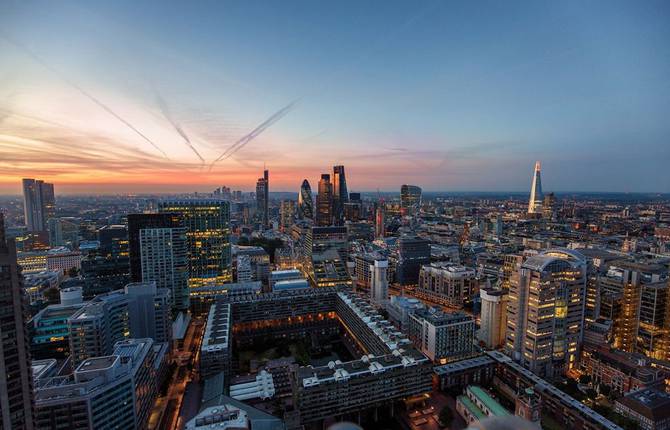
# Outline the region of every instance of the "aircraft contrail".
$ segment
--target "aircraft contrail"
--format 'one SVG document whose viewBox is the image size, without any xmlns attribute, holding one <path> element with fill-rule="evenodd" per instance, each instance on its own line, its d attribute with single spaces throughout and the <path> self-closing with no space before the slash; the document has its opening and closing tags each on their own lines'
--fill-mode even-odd
<svg viewBox="0 0 670 430">
<path fill-rule="evenodd" d="M 180 125 L 174 119 L 171 115 L 170 111 L 166 103 L 157 91 L 156 96 L 158 104 L 165 118 L 170 122 L 177 132 L 184 140 L 186 144 L 195 154 L 201 161 L 203 165 L 206 161 L 197 150 L 193 144 Z"/>
<path fill-rule="evenodd" d="M 272 115 L 246 135 L 241 138 L 228 148 L 215 160 L 209 165 L 209 171 L 211 171 L 215 163 L 229 158 L 262 133 L 271 126 L 288 114 L 292 110 L 295 108 L 299 100 L 296 99 Z"/>
<path fill-rule="evenodd" d="M 119 115 L 108 106 L 86 91 L 74 82 L 70 80 L 57 70 L 52 67 L 43 60 L 37 55 L 25 46 L 14 40 L 1 31 L 0 36 L 9 43 L 22 50 L 37 62 L 60 78 L 62 80 L 90 100 L 128 127 L 150 144 L 156 149 L 163 154 L 166 159 L 170 159 L 167 155 L 161 148 L 129 122 Z"/>
</svg>

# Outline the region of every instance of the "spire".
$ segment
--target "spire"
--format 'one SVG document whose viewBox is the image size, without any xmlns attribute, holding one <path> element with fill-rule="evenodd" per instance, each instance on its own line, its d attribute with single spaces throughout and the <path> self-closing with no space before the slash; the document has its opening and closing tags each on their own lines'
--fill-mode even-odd
<svg viewBox="0 0 670 430">
<path fill-rule="evenodd" d="M 541 184 L 541 165 L 540 161 L 536 161 L 532 183 L 528 208 L 528 213 L 541 213 L 542 210 L 543 196 Z"/>
</svg>

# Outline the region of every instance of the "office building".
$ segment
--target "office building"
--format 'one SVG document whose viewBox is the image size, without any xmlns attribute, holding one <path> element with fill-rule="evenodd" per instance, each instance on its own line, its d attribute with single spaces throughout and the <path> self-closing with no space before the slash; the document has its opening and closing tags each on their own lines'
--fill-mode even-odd
<svg viewBox="0 0 670 430">
<path fill-rule="evenodd" d="M 236 280 L 238 283 L 249 282 L 253 280 L 252 271 L 251 259 L 250 255 L 242 254 L 238 254 L 236 257 Z"/>
<path fill-rule="evenodd" d="M 21 429 L 30 430 L 34 429 L 33 416 L 34 411 L 31 368 L 31 359 L 28 334 L 24 317 L 27 313 L 22 296 L 22 278 L 20 269 L 17 263 L 16 251 L 14 241 L 7 238 L 4 221 L 4 216 L 0 212 L 0 292 L 2 296 L 0 303 L 0 310 L 2 317 L 0 328 L 0 365 L 3 369 L 0 373 L 0 429 Z"/>
<path fill-rule="evenodd" d="M 79 247 L 79 239 L 80 219 L 72 217 L 65 217 L 55 218 L 56 217 L 48 219 L 47 223 L 47 227 L 49 235 L 49 245 L 52 247 L 56 247 L 65 246 L 71 249 L 75 249 Z"/>
<path fill-rule="evenodd" d="M 171 301 L 175 310 L 187 310 L 189 305 L 187 237 L 187 230 L 180 215 L 173 213 L 162 213 L 158 214 L 132 214 L 128 215 L 130 267 L 131 281 L 136 282 L 155 282 L 157 288 L 167 288 L 171 293 Z"/>
<path fill-rule="evenodd" d="M 50 271 L 56 271 L 63 275 L 67 274 L 73 269 L 78 272 L 81 268 L 82 257 L 80 252 L 76 251 L 71 251 L 67 248 L 62 247 L 60 248 L 54 248 L 47 252 L 46 258 L 47 262 L 46 269 Z"/>
<path fill-rule="evenodd" d="M 25 226 L 29 232 L 36 232 L 47 231 L 48 219 L 55 217 L 55 204 L 54 185 L 41 180 L 29 179 L 22 179 L 23 190 Z"/>
<path fill-rule="evenodd" d="M 89 358 L 80 363 L 71 375 L 40 378 L 35 388 L 36 406 L 36 429 L 100 430 L 127 429 L 139 430 L 147 427 L 151 407 L 157 396 L 160 380 L 156 365 L 161 358 L 156 354 L 155 343 L 150 339 L 132 339 L 116 343 L 110 355 Z"/>
<path fill-rule="evenodd" d="M 409 322 L 409 315 L 417 311 L 425 308 L 425 305 L 419 299 L 403 296 L 391 296 L 389 303 L 386 308 L 389 317 L 389 321 L 393 323 L 402 333 L 407 333 Z"/>
<path fill-rule="evenodd" d="M 541 180 L 541 174 L 540 172 L 541 168 L 540 163 L 538 160 L 535 165 L 529 201 L 528 210 L 528 214 L 542 214 L 543 195 L 542 191 Z"/>
<path fill-rule="evenodd" d="M 128 228 L 124 225 L 108 225 L 101 228 L 97 231 L 97 238 L 99 242 L 98 254 L 106 258 L 117 258 L 122 257 L 127 258 L 129 255 L 129 251 Z"/>
<path fill-rule="evenodd" d="M 630 393 L 620 398 L 615 401 L 615 411 L 631 419 L 636 422 L 641 430 L 666 430 L 670 428 L 670 395 L 662 390 L 652 388 L 648 388 Z"/>
<path fill-rule="evenodd" d="M 349 200 L 349 195 L 346 182 L 345 170 L 343 165 L 338 165 L 333 167 L 333 182 L 332 186 L 333 192 L 333 221 L 335 225 L 342 225 L 344 221 L 344 206 Z"/>
<path fill-rule="evenodd" d="M 461 312 L 451 313 L 445 313 L 438 308 L 434 308 L 418 310 L 408 315 L 408 336 L 412 339 L 419 349 L 435 363 L 444 364 L 452 361 L 456 361 L 471 357 L 474 352 L 475 320 L 470 316 Z"/>
<path fill-rule="evenodd" d="M 375 214 L 375 238 L 383 238 L 385 235 L 385 217 L 383 205 L 383 202 L 380 202 L 376 209 Z"/>
<path fill-rule="evenodd" d="M 84 297 L 88 299 L 95 297 L 97 295 L 106 293 L 123 288 L 131 280 L 130 273 L 129 256 L 106 257 L 90 255 L 82 260 L 81 267 L 81 274 L 83 279 Z"/>
<path fill-rule="evenodd" d="M 232 267 L 230 237 L 230 211 L 229 202 L 221 200 L 209 199 L 195 199 L 191 200 L 180 200 L 166 201 L 159 203 L 159 213 L 177 213 L 181 215 L 186 229 L 189 281 L 188 282 L 189 288 L 210 284 L 224 283 L 232 281 Z"/>
<path fill-rule="evenodd" d="M 158 342 L 167 342 L 171 339 L 170 290 L 156 288 L 154 283 L 136 283 L 127 285 L 124 289 L 97 296 L 75 312 L 67 320 L 71 357 L 75 366 L 88 358 L 110 355 L 116 343 L 129 338 L 153 337 Z"/>
<path fill-rule="evenodd" d="M 402 285 L 418 285 L 420 270 L 422 266 L 430 263 L 430 242 L 421 238 L 409 236 L 403 236 L 398 239 L 398 262 L 396 272 L 396 281 Z"/>
<path fill-rule="evenodd" d="M 289 269 L 285 270 L 272 271 L 270 274 L 269 285 L 271 290 L 274 290 L 277 283 L 283 281 L 303 280 L 305 279 L 302 272 L 296 269 Z"/>
<path fill-rule="evenodd" d="M 401 186 L 401 208 L 405 210 L 409 214 L 415 213 L 418 209 L 421 204 L 422 190 L 420 187 L 406 184 Z"/>
<path fill-rule="evenodd" d="M 507 298 L 509 291 L 504 289 L 486 288 L 480 289 L 481 307 L 481 320 L 478 338 L 487 348 L 495 349 L 503 345 L 505 341 L 507 310 Z"/>
<path fill-rule="evenodd" d="M 316 209 L 316 225 L 321 226 L 330 226 L 333 222 L 333 189 L 329 174 L 322 174 L 318 186 L 318 191 Z"/>
<path fill-rule="evenodd" d="M 573 250 L 552 249 L 526 259 L 517 273 L 513 274 L 510 283 L 507 313 L 507 326 L 505 350 L 513 359 L 541 377 L 555 378 L 577 364 L 583 328 L 584 297 L 586 285 L 586 260 L 583 255 Z"/>
<path fill-rule="evenodd" d="M 298 215 L 300 219 L 314 219 L 314 206 L 312 194 L 310 185 L 307 179 L 304 179 L 300 188 L 298 196 Z"/>
<path fill-rule="evenodd" d="M 294 200 L 282 200 L 280 203 L 280 230 L 285 233 L 288 233 L 293 225 L 296 211 L 296 205 Z"/>
<path fill-rule="evenodd" d="M 387 271 L 388 273 L 388 260 L 376 260 L 370 265 L 371 279 L 370 294 L 371 302 L 375 305 L 379 307 L 385 308 L 389 298 L 388 289 L 388 284 L 389 286 Z"/>
<path fill-rule="evenodd" d="M 303 241 L 303 254 L 305 263 L 302 268 L 313 287 L 320 287 L 340 285 L 345 284 L 350 286 L 352 282 L 346 266 L 348 245 L 347 227 L 329 226 L 331 227 L 311 227 L 306 230 L 306 235 Z"/>
<path fill-rule="evenodd" d="M 479 283 L 475 270 L 451 263 L 440 262 L 421 266 L 419 274 L 419 282 L 416 291 L 417 297 L 424 298 L 437 303 L 454 307 L 461 307 L 466 303 L 470 303 L 477 294 L 479 290 Z"/>
<path fill-rule="evenodd" d="M 257 214 L 260 221 L 265 229 L 269 226 L 269 171 L 266 169 L 262 178 L 257 179 L 256 190 Z"/>
</svg>

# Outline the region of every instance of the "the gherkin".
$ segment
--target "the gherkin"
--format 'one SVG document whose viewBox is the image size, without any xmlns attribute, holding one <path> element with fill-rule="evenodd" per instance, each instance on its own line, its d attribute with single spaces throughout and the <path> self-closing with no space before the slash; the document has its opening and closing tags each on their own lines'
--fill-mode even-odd
<svg viewBox="0 0 670 430">
<path fill-rule="evenodd" d="M 314 213 L 312 194 L 310 185 L 307 179 L 304 179 L 301 186 L 298 198 L 298 212 L 301 219 L 313 219 Z"/>
</svg>

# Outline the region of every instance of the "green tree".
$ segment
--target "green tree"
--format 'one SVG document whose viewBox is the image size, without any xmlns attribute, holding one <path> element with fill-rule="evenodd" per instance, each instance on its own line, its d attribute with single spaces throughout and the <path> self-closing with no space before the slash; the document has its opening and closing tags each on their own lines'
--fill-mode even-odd
<svg viewBox="0 0 670 430">
<path fill-rule="evenodd" d="M 60 300 L 59 290 L 56 288 L 49 288 L 44 291 L 43 294 L 44 299 L 50 304 L 58 304 Z"/>
<path fill-rule="evenodd" d="M 439 420 L 440 424 L 444 427 L 446 427 L 450 426 L 454 419 L 454 416 L 452 411 L 448 406 L 444 406 L 446 407 L 443 407 L 439 414 Z"/>
</svg>

